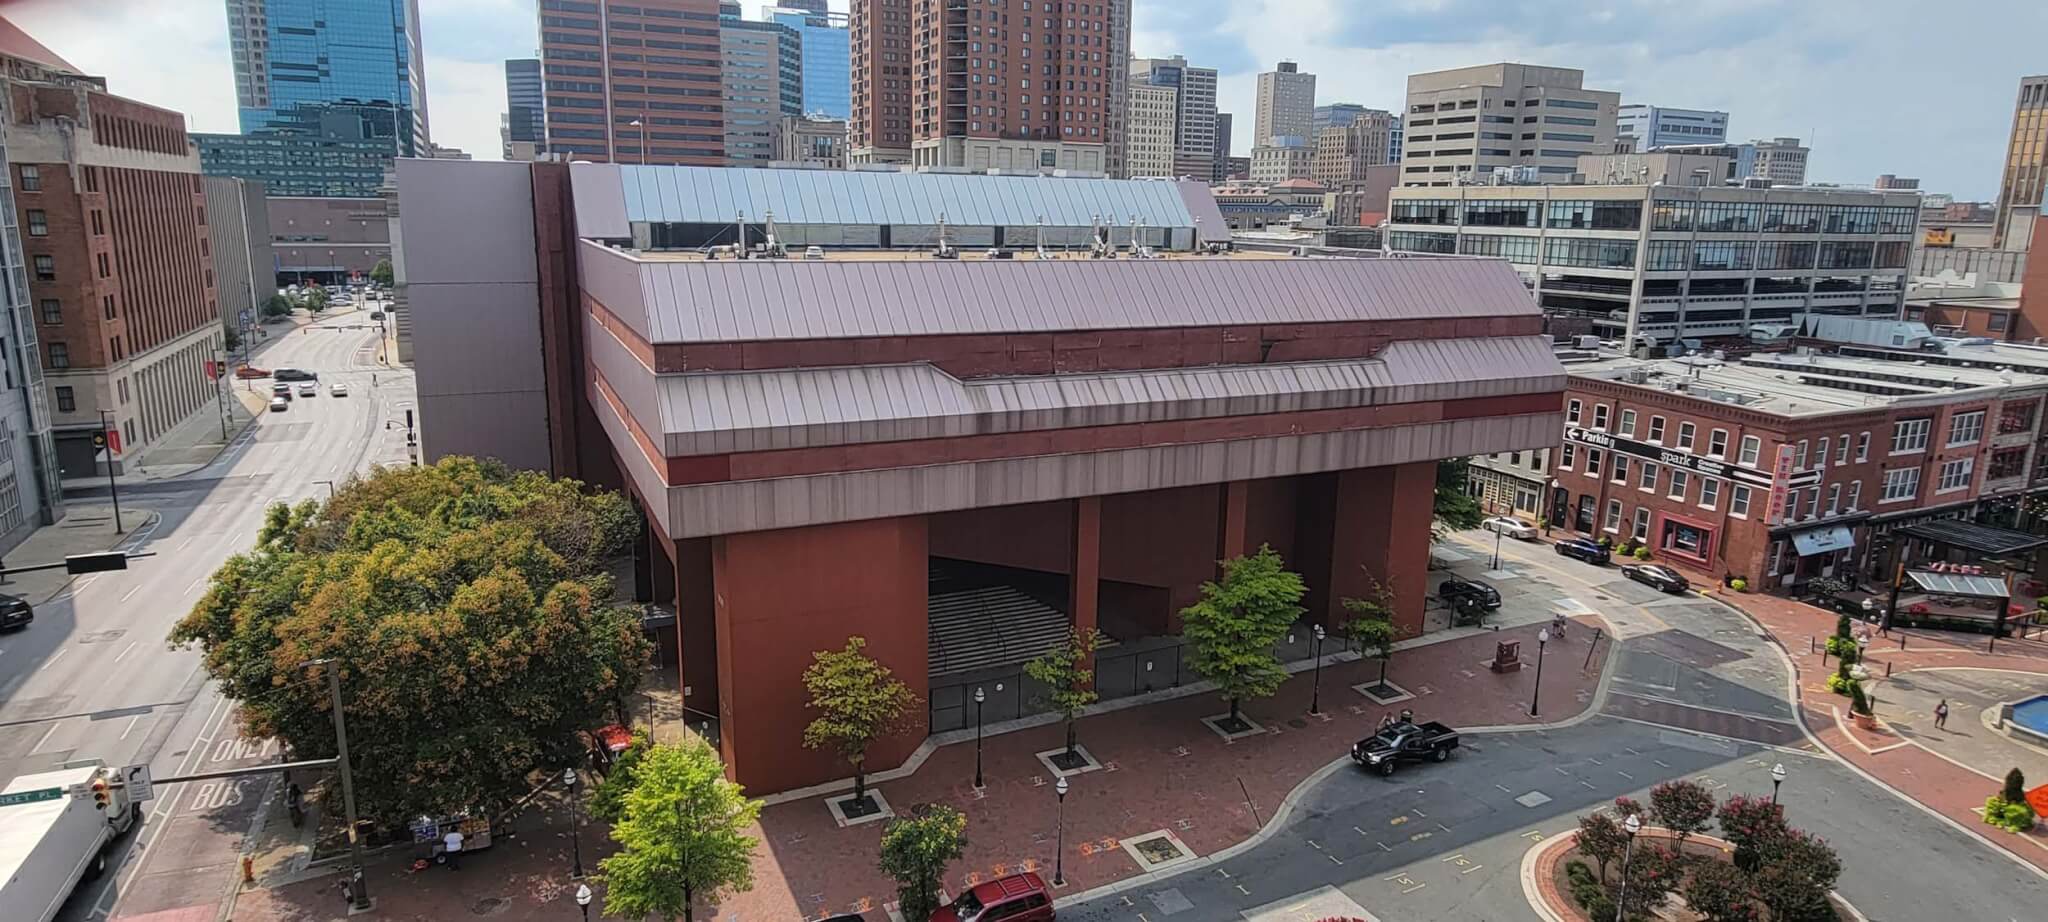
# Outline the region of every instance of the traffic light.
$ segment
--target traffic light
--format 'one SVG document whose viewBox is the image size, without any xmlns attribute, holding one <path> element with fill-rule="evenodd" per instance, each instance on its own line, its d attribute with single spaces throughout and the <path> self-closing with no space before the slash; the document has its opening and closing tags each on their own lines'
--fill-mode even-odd
<svg viewBox="0 0 2048 922">
<path fill-rule="evenodd" d="M 104 811 L 111 806 L 111 788 L 104 779 L 95 779 L 92 783 L 92 789 L 97 809 Z"/>
</svg>

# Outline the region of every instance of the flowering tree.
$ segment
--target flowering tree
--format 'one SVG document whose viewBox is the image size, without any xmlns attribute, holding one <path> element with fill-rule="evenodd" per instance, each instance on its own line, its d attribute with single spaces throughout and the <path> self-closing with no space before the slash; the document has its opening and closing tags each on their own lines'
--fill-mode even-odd
<svg viewBox="0 0 2048 922">
<path fill-rule="evenodd" d="M 1720 829 L 1724 837 L 1736 846 L 1733 862 L 1743 870 L 1754 872 L 1762 861 L 1764 846 L 1786 835 L 1789 829 L 1785 822 L 1782 808 L 1767 799 L 1736 794 L 1723 802 L 1717 814 Z"/>
<path fill-rule="evenodd" d="M 1605 813 L 1597 812 L 1580 817 L 1578 844 L 1579 850 L 1596 862 L 1601 882 L 1606 883 L 1608 864 L 1619 859 L 1627 845 L 1628 836 L 1622 826 Z"/>
<path fill-rule="evenodd" d="M 1716 807 L 1713 795 L 1701 785 L 1691 780 L 1683 779 L 1656 785 L 1650 791 L 1650 813 L 1657 824 L 1671 830 L 1678 837 L 1678 850 L 1683 853 L 1684 840 L 1689 836 L 1705 831 L 1711 824 Z"/>
</svg>

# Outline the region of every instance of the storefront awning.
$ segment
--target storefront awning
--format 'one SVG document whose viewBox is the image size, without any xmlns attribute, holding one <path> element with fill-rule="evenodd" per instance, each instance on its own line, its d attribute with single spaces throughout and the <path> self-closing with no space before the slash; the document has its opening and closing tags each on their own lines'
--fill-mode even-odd
<svg viewBox="0 0 2048 922">
<path fill-rule="evenodd" d="M 2003 598 L 2008 596 L 2009 591 L 2004 581 L 1994 577 L 1979 575 L 1942 573 L 1918 570 L 1911 570 L 1906 574 L 1921 589 L 1934 593 L 1985 598 Z"/>
<path fill-rule="evenodd" d="M 2034 534 L 1954 519 L 1939 519 L 1915 524 L 1898 529 L 1895 533 L 1939 545 L 1971 551 L 1984 555 L 1999 556 L 2014 554 L 2048 545 L 2048 540 Z"/>
<path fill-rule="evenodd" d="M 1846 526 L 1832 526 L 1795 533 L 1792 538 L 1800 557 L 1834 552 L 1854 548 L 1855 542 L 1852 530 Z"/>
</svg>

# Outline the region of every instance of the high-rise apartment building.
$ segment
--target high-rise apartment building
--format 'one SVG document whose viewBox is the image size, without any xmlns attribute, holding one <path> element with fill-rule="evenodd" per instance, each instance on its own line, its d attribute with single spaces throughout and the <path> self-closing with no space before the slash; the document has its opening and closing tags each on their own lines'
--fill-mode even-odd
<svg viewBox="0 0 2048 922">
<path fill-rule="evenodd" d="M 1229 174 L 1229 164 L 1233 139 L 1233 114 L 1220 112 L 1216 116 L 1216 135 L 1211 182 L 1222 182 Z"/>
<path fill-rule="evenodd" d="M 1627 139 L 1630 151 L 1639 153 L 1671 145 L 1717 144 L 1726 141 L 1728 113 L 1723 111 L 1681 109 L 1639 104 L 1620 105 L 1617 110 L 1617 139 Z"/>
<path fill-rule="evenodd" d="M 1334 187 L 1341 183 L 1364 180 L 1369 166 L 1390 164 L 1391 136 L 1395 117 L 1391 113 L 1359 107 L 1357 111 L 1346 111 L 1341 114 L 1342 120 L 1316 130 L 1310 178 L 1327 187 Z"/>
<path fill-rule="evenodd" d="M 795 29 L 801 39 L 802 113 L 808 115 L 845 121 L 850 111 L 850 34 L 847 14 L 828 11 L 821 0 L 808 7 L 786 3 L 765 9 L 764 20 Z"/>
<path fill-rule="evenodd" d="M 1295 62 L 1283 61 L 1272 71 L 1259 74 L 1257 80 L 1255 119 L 1253 146 L 1273 145 L 1275 137 L 1293 137 L 1305 140 L 1312 135 L 1315 104 L 1316 78 L 1314 74 L 1300 72 Z"/>
<path fill-rule="evenodd" d="M 724 91 L 724 147 L 728 166 L 762 166 L 776 158 L 776 135 L 782 118 L 802 113 L 802 69 L 800 37 L 796 29 L 774 22 L 752 22 L 725 15 L 720 22 L 721 75 Z"/>
<path fill-rule="evenodd" d="M 1445 186 L 1482 181 L 1499 168 L 1527 166 L 1539 176 L 1561 178 L 1575 172 L 1578 155 L 1612 153 L 1619 93 L 1584 89 L 1582 70 L 1506 63 L 1417 74 L 1408 77 L 1401 180 L 1403 186 Z"/>
<path fill-rule="evenodd" d="M 1916 178 L 1902 177 L 1892 174 L 1880 174 L 1873 183 L 1873 188 L 1881 190 L 1915 190 L 1920 188 L 1920 180 Z"/>
<path fill-rule="evenodd" d="M 1132 148 L 1128 170 L 1129 176 L 1162 175 L 1188 176 L 1208 180 L 1214 172 L 1217 121 L 1216 102 L 1216 69 L 1190 66 L 1182 56 L 1169 58 L 1133 58 L 1130 64 L 1129 81 L 1132 100 L 1130 111 L 1135 117 L 1137 109 L 1136 94 L 1138 87 L 1147 85 L 1169 87 L 1176 91 L 1173 118 L 1174 146 L 1172 166 L 1165 174 L 1140 171 L 1135 150 L 1138 129 L 1134 124 L 1126 128 L 1127 145 Z"/>
<path fill-rule="evenodd" d="M 1131 178 L 1176 176 L 1175 112 L 1179 91 L 1172 86 L 1158 85 L 1140 81 L 1134 70 L 1133 81 L 1128 92 L 1128 109 L 1126 125 L 1127 169 Z"/>
<path fill-rule="evenodd" d="M 854 0 L 850 19 L 852 66 L 851 158 L 855 162 L 911 162 L 921 165 L 1025 170 L 1054 169 L 1112 172 L 1123 167 L 1117 134 L 1125 118 L 1124 80 L 1128 70 L 1129 0 L 1110 0 L 1055 10 L 1051 3 L 1018 4 L 1011 10 L 996 3 L 961 0 Z"/>
<path fill-rule="evenodd" d="M 1768 179 L 1775 185 L 1804 185 L 1810 151 L 1797 137 L 1779 137 L 1768 140 L 1754 140 L 1749 142 L 1753 150 L 1751 171 L 1748 175 Z"/>
<path fill-rule="evenodd" d="M 1360 115 L 1367 111 L 1367 107 L 1354 103 L 1334 103 L 1315 106 L 1313 111 L 1311 133 L 1316 133 L 1327 127 L 1348 125 Z"/>
<path fill-rule="evenodd" d="M 294 110 L 344 101 L 387 104 L 399 109 L 398 156 L 419 156 L 429 148 L 429 134 L 424 69 L 417 0 L 225 0 L 241 130 L 245 133 L 290 129 L 302 116 Z"/>
<path fill-rule="evenodd" d="M 231 177 L 210 175 L 203 178 L 210 241 L 221 322 L 247 345 L 263 302 L 277 291 L 265 186 L 260 182 Z"/>
<path fill-rule="evenodd" d="M 52 428 L 51 398 L 42 368 L 40 323 L 50 319 L 39 312 L 26 283 L 0 284 L 0 330 L 6 341 L 0 344 L 0 369 L 5 369 L 5 389 L 0 391 L 0 554 L 8 553 L 39 526 L 54 523 L 63 516 L 62 491 Z M 23 280 L 28 271 L 14 181 L 14 171 L 8 168 L 13 107 L 10 80 L 0 80 L 0 279 Z M 62 79 L 78 74 L 74 66 L 0 18 L 0 27 L 14 33 L 0 57 L 0 66 L 17 80 Z"/>
<path fill-rule="evenodd" d="M 546 81 L 546 141 L 548 150 L 566 158 L 607 162 L 718 165 L 726 163 L 719 4 L 716 0 L 637 0 L 631 5 L 579 0 L 540 0 L 541 55 Z"/>
<path fill-rule="evenodd" d="M 508 59 L 504 63 L 507 97 L 507 110 L 501 123 L 501 141 L 504 159 L 515 160 L 513 143 L 522 142 L 531 145 L 530 149 L 537 152 L 545 150 L 545 115 L 542 67 L 539 59 Z"/>
<path fill-rule="evenodd" d="M 92 438 L 102 431 L 102 410 L 111 418 L 107 435 L 114 465 L 129 463 L 185 418 L 211 405 L 218 389 L 205 370 L 222 347 L 223 334 L 200 163 L 179 114 L 122 98 L 85 83 L 13 83 L 6 149 L 22 226 L 30 298 L 37 314 L 59 466 L 65 476 L 90 476 L 100 471 Z"/>
<path fill-rule="evenodd" d="M 2002 170 L 1998 210 L 1994 224 L 1995 242 L 2002 247 L 2012 209 L 2035 204 L 2043 200 L 2044 188 L 2048 188 L 2048 75 L 2024 76 L 2020 82 L 2006 156 Z M 2016 245 L 2024 246 L 2025 241 L 2015 241 Z"/>
</svg>

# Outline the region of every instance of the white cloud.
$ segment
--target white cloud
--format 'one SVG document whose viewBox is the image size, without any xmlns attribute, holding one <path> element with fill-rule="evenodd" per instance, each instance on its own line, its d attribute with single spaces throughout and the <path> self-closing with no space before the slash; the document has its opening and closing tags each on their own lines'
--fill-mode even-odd
<svg viewBox="0 0 2048 922">
<path fill-rule="evenodd" d="M 488 63 L 458 60 L 438 56 L 429 50 L 426 64 L 429 106 L 430 132 L 434 141 L 441 146 L 460 148 L 480 160 L 502 159 L 499 119 L 506 106 L 505 90 L 502 61 Z"/>
</svg>

